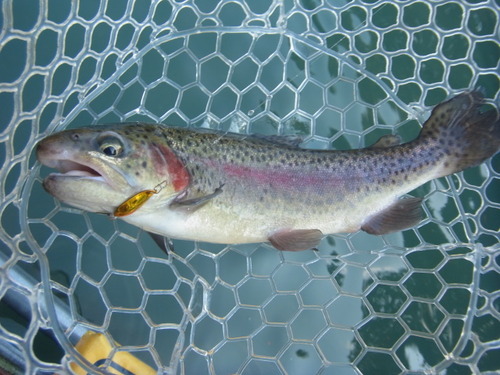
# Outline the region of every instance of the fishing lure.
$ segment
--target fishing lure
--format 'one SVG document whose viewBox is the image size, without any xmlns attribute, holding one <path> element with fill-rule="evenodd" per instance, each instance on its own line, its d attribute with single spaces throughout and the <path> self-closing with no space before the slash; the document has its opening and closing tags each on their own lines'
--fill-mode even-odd
<svg viewBox="0 0 500 375">
<path fill-rule="evenodd" d="M 154 195 L 159 193 L 166 185 L 168 181 L 163 181 L 152 189 L 144 190 L 137 193 L 123 202 L 115 209 L 114 214 L 115 217 L 122 217 L 130 215 L 137 211 L 141 207 Z"/>
</svg>

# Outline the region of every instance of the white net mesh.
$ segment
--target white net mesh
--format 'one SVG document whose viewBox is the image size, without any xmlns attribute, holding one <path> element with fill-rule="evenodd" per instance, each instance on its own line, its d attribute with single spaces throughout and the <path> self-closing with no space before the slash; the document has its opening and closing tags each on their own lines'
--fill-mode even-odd
<svg viewBox="0 0 500 375">
<path fill-rule="evenodd" d="M 329 236 L 322 241 L 318 252 L 281 253 L 264 244 L 228 246 L 174 240 L 175 252 L 165 256 L 147 235 L 124 223 L 61 205 L 42 190 L 42 171 L 31 153 L 39 139 L 62 128 L 105 122 L 142 121 L 264 134 L 296 134 L 306 137 L 306 146 L 317 148 L 357 148 L 375 142 L 382 134 L 397 133 L 406 141 L 415 137 L 431 106 L 460 91 L 480 86 L 489 100 L 498 103 L 500 46 L 498 1 L 400 1 L 396 2 L 324 0 L 156 1 L 5 1 L 1 2 L 0 65 L 0 196 L 1 239 L 0 334 L 5 353 L 12 363 L 24 363 L 26 373 L 69 371 L 69 359 L 91 369 L 73 347 L 84 330 L 100 332 L 118 343 L 113 350 L 131 352 L 159 372 L 189 374 L 378 374 L 423 373 L 466 374 L 500 370 L 499 273 L 498 241 L 500 196 L 498 155 L 481 166 L 423 185 L 414 194 L 423 197 L 426 218 L 414 229 L 377 238 L 362 232 Z"/>
</svg>

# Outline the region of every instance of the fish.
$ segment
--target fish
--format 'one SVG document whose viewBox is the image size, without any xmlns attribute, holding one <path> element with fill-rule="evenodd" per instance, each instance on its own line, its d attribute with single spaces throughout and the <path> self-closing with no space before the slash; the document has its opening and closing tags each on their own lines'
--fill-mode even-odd
<svg viewBox="0 0 500 375">
<path fill-rule="evenodd" d="M 36 155 L 42 165 L 58 170 L 43 179 L 44 189 L 57 199 L 71 206 L 87 211 L 117 217 L 148 232 L 169 238 L 226 244 L 267 243 L 282 251 L 298 251 L 316 248 L 325 235 L 361 231 L 376 235 L 381 235 L 414 227 L 422 220 L 422 198 L 404 196 L 424 183 L 481 164 L 500 149 L 500 118 L 498 108 L 483 110 L 484 98 L 477 90 L 460 94 L 436 106 L 415 139 L 403 144 L 396 135 L 386 135 L 373 145 L 362 149 L 340 150 L 304 149 L 294 139 L 240 134 L 144 123 L 105 124 L 66 130 L 45 137 L 36 145 Z"/>
</svg>

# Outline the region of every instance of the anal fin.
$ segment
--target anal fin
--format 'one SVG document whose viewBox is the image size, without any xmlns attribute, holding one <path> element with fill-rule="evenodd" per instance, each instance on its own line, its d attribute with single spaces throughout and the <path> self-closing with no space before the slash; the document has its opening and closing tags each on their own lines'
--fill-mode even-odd
<svg viewBox="0 0 500 375">
<path fill-rule="evenodd" d="M 277 249 L 283 251 L 300 251 L 310 249 L 316 247 L 324 235 L 320 230 L 314 229 L 306 229 L 290 230 L 284 229 L 286 230 L 279 230 L 271 235 L 268 240 Z"/>
<path fill-rule="evenodd" d="M 387 208 L 371 217 L 361 226 L 362 230 L 370 234 L 380 235 L 402 230 L 412 227 L 419 223 L 422 218 L 422 213 L 421 204 L 422 198 L 406 198 L 397 201 Z"/>
</svg>

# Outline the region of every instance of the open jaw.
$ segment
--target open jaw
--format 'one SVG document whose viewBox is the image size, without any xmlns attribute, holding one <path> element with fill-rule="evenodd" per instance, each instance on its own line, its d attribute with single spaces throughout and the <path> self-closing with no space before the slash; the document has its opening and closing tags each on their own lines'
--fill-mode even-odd
<svg viewBox="0 0 500 375">
<path fill-rule="evenodd" d="M 76 162 L 71 160 L 66 160 L 61 159 L 57 160 L 52 160 L 47 163 L 43 163 L 47 166 L 58 170 L 60 172 L 51 174 L 60 177 L 77 177 L 86 178 L 107 182 L 102 173 L 95 169 L 87 165 Z"/>
<path fill-rule="evenodd" d="M 72 180 L 76 181 L 81 180 L 91 181 L 102 185 L 106 185 L 109 189 L 121 191 L 130 187 L 130 182 L 127 175 L 123 173 L 119 166 L 91 155 L 81 155 L 77 152 L 65 149 L 59 150 L 50 144 L 44 144 L 43 141 L 37 146 L 37 159 L 44 166 L 57 170 L 57 172 L 51 174 L 46 178 L 50 178 L 53 183 Z M 71 186 L 78 186 L 73 184 Z"/>
</svg>

